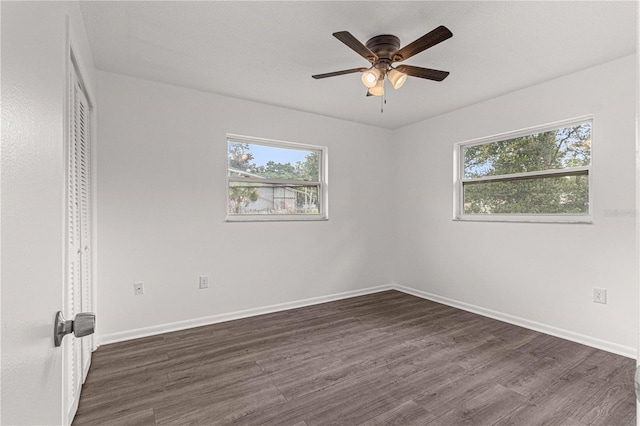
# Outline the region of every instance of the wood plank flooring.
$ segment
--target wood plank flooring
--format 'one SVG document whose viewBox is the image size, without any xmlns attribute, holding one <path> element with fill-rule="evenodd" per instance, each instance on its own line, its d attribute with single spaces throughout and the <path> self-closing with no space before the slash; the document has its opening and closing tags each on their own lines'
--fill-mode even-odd
<svg viewBox="0 0 640 426">
<path fill-rule="evenodd" d="M 391 291 L 104 346 L 95 352 L 74 425 L 285 425 L 290 426 L 355 425 L 635 425 L 635 400 L 633 386 L 634 360 L 393 291 Z"/>
</svg>

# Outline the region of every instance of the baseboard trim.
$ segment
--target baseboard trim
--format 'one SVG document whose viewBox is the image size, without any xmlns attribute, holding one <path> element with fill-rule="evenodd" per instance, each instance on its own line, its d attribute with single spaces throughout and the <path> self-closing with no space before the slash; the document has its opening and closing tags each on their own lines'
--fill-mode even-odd
<svg viewBox="0 0 640 426">
<path fill-rule="evenodd" d="M 251 309 L 180 321 L 114 333 L 105 334 L 97 336 L 98 345 L 114 343 L 161 334 L 176 331 L 234 320 L 313 305 L 371 294 L 395 289 L 393 284 L 386 285 L 316 297 Z"/>
<path fill-rule="evenodd" d="M 305 299 L 262 307 L 198 318 L 120 332 L 101 335 L 97 336 L 98 345 L 114 343 L 192 328 L 260 315 L 308 306 L 390 290 L 395 290 L 418 297 L 515 325 L 603 350 L 637 360 L 638 352 L 636 348 L 622 345 L 556 327 L 471 304 L 398 284 L 389 284 L 380 286 Z"/>
<path fill-rule="evenodd" d="M 425 299 L 477 314 L 508 323 L 543 333 L 599 349 L 634 359 L 637 359 L 638 353 L 636 348 L 622 345 L 556 327 L 493 310 L 441 296 L 412 288 L 396 284 L 393 288 L 399 291 Z"/>
</svg>

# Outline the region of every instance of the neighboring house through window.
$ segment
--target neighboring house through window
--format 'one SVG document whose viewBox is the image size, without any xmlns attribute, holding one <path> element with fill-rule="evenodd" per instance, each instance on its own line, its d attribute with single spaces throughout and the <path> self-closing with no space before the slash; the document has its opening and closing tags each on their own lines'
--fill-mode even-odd
<svg viewBox="0 0 640 426">
<path fill-rule="evenodd" d="M 227 221 L 266 220 L 327 220 L 326 167 L 327 148 L 299 143 L 285 142 L 235 135 L 227 135 L 227 176 L 228 182 L 227 205 Z"/>
</svg>

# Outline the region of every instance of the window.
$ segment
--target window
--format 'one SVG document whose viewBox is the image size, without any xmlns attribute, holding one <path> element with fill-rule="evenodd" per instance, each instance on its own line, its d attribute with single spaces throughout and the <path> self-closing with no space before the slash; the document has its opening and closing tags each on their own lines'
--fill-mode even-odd
<svg viewBox="0 0 640 426">
<path fill-rule="evenodd" d="M 227 173 L 228 183 L 227 206 L 227 220 L 233 221 L 270 220 L 327 220 L 326 167 L 327 148 L 294 143 L 276 141 L 232 135 L 227 135 Z"/>
<path fill-rule="evenodd" d="M 462 220 L 487 220 L 565 222 L 589 222 L 591 209 L 589 185 L 591 161 L 592 118 L 583 118 L 478 140 L 457 144 L 455 153 L 457 169 L 455 191 L 455 218 Z"/>
</svg>

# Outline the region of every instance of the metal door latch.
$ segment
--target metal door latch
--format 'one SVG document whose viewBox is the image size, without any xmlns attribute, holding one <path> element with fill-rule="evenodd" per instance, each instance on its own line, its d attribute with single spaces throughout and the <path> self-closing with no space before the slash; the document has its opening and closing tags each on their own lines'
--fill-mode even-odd
<svg viewBox="0 0 640 426">
<path fill-rule="evenodd" d="M 74 320 L 65 320 L 63 314 L 59 311 L 56 315 L 54 327 L 54 343 L 57 348 L 61 345 L 63 337 L 68 334 L 73 332 L 75 337 L 83 337 L 94 333 L 95 327 L 95 314 L 90 312 L 86 313 L 80 313 L 75 316 Z"/>
</svg>

